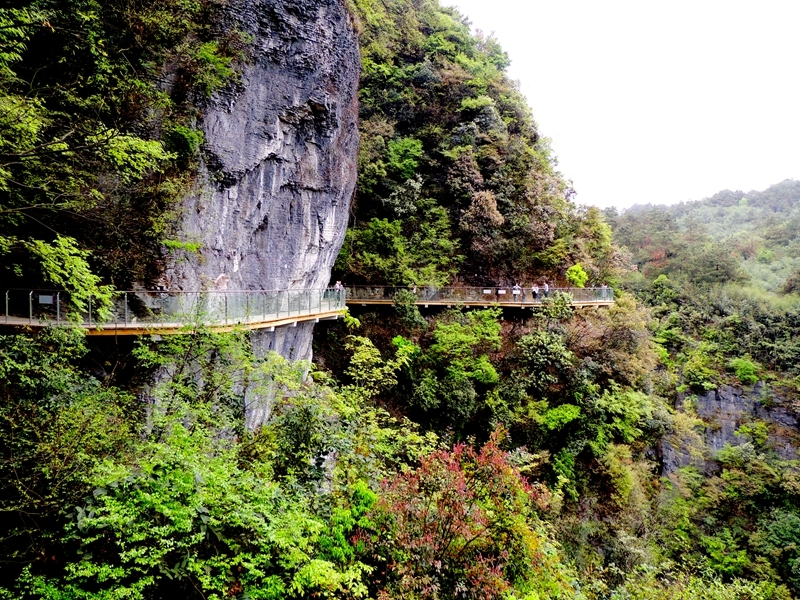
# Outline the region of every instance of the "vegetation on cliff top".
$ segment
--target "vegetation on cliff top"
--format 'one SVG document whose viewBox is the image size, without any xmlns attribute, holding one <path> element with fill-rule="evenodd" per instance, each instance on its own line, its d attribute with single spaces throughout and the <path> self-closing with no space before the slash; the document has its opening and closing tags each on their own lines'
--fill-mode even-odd
<svg viewBox="0 0 800 600">
<path fill-rule="evenodd" d="M 569 184 L 557 171 L 546 138 L 541 137 L 530 110 L 516 86 L 505 73 L 510 60 L 494 38 L 470 33 L 468 20 L 453 9 L 443 8 L 435 2 L 352 0 L 352 6 L 361 29 L 362 75 L 360 90 L 361 141 L 358 187 L 352 224 L 337 266 L 337 277 L 352 283 L 365 282 L 394 285 L 447 283 L 457 281 L 480 285 L 515 280 L 527 281 L 545 275 L 562 280 L 567 268 L 580 262 L 594 283 L 610 277 L 620 264 L 611 242 L 610 231 L 596 209 L 574 206 Z"/>
</svg>

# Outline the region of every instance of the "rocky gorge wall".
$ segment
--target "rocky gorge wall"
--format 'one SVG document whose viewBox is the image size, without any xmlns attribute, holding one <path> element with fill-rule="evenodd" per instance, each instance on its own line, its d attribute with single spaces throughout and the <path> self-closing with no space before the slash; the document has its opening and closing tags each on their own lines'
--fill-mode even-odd
<svg viewBox="0 0 800 600">
<path fill-rule="evenodd" d="M 174 260 L 166 269 L 164 285 L 177 290 L 222 289 L 320 289 L 329 284 L 330 272 L 344 238 L 357 172 L 357 90 L 360 68 L 358 38 L 342 0 L 231 0 L 225 9 L 221 28 L 236 28 L 252 38 L 250 59 L 243 65 L 240 81 L 214 96 L 202 112 L 201 128 L 205 137 L 197 191 L 185 200 L 178 228 L 181 239 L 201 245 L 199 251 Z M 273 350 L 291 360 L 310 359 L 313 324 L 300 324 L 271 332 L 254 332 L 253 343 L 257 352 Z M 247 419 L 252 428 L 262 421 L 267 410 L 263 399 L 250 399 Z"/>
<path fill-rule="evenodd" d="M 684 466 L 692 465 L 708 473 L 718 468 L 712 459 L 715 453 L 728 444 L 735 446 L 744 443 L 746 439 L 736 435 L 736 431 L 743 425 L 752 423 L 757 420 L 765 422 L 769 429 L 767 444 L 781 458 L 787 460 L 797 460 L 800 446 L 800 422 L 793 406 L 786 399 L 769 392 L 762 381 L 748 389 L 725 385 L 694 397 L 691 402 L 693 411 L 705 424 L 701 433 L 702 453 L 692 451 L 685 442 L 672 435 L 667 436 L 661 441 L 662 474 L 667 475 Z M 675 409 L 685 411 L 684 398 L 679 396 Z"/>
</svg>

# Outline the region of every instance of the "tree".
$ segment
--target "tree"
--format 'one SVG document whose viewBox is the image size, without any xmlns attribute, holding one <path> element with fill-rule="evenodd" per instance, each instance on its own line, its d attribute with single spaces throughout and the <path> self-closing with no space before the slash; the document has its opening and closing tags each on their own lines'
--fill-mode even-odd
<svg viewBox="0 0 800 600">
<path fill-rule="evenodd" d="M 569 598 L 574 593 L 569 584 L 569 573 L 559 564 L 537 514 L 546 507 L 548 492 L 544 487 L 532 487 L 510 466 L 507 455 L 496 445 L 500 439 L 496 436 L 478 451 L 461 444 L 448 451 L 439 451 L 425 458 L 418 469 L 398 476 L 385 484 L 372 516 L 378 529 L 367 532 L 370 552 L 384 561 L 374 584 L 379 598 L 391 599 L 519 598 L 528 597 Z"/>
<path fill-rule="evenodd" d="M 568 282 L 576 287 L 580 288 L 584 287 L 589 278 L 588 274 L 584 270 L 581 264 L 577 263 L 567 269 L 565 276 Z"/>
</svg>

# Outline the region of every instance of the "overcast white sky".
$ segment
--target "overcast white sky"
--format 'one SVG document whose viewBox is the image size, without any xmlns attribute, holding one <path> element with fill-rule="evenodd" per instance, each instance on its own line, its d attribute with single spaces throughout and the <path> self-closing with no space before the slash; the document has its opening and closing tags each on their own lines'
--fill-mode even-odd
<svg viewBox="0 0 800 600">
<path fill-rule="evenodd" d="M 575 184 L 579 203 L 623 207 L 638 203 L 668 203 L 703 198 L 724 189 L 760 190 L 788 178 L 800 179 L 800 0 L 669 0 L 442 0 L 443 5 L 455 5 L 473 22 L 473 28 L 494 33 L 512 60 L 510 76 L 519 80 L 543 135 L 550 137 L 562 173 Z"/>
</svg>

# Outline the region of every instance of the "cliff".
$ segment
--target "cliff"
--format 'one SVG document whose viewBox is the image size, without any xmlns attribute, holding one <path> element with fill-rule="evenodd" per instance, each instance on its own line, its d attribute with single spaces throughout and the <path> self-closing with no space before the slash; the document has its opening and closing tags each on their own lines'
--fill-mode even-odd
<svg viewBox="0 0 800 600">
<path fill-rule="evenodd" d="M 214 288 L 248 289 L 322 288 L 329 283 L 330 271 L 343 241 L 356 177 L 358 140 L 357 117 L 357 90 L 360 67 L 358 40 L 342 0 L 233 0 L 226 9 L 223 27 L 239 29 L 252 38 L 251 57 L 243 67 L 240 82 L 215 95 L 203 110 L 201 127 L 205 137 L 198 190 L 185 201 L 179 227 L 181 238 L 200 244 L 200 250 L 172 262 L 165 273 L 170 289 L 191 290 Z M 312 324 L 254 334 L 256 350 L 274 350 L 290 359 L 311 359 Z"/>
<path fill-rule="evenodd" d="M 796 414 L 786 399 L 774 395 L 768 395 L 763 382 L 759 382 L 751 390 L 725 385 L 697 396 L 694 405 L 697 416 L 705 423 L 702 433 L 703 457 L 693 456 L 686 444 L 675 436 L 668 435 L 661 441 L 662 473 L 667 476 L 683 466 L 693 465 L 706 472 L 713 472 L 718 469 L 717 465 L 710 459 L 727 444 L 734 446 L 744 443 L 746 439 L 735 434 L 739 427 L 757 420 L 766 423 L 769 429 L 767 444 L 782 460 L 793 460 L 797 458 L 797 449 L 800 444 L 800 431 Z M 681 397 L 675 408 L 683 410 Z"/>
</svg>

